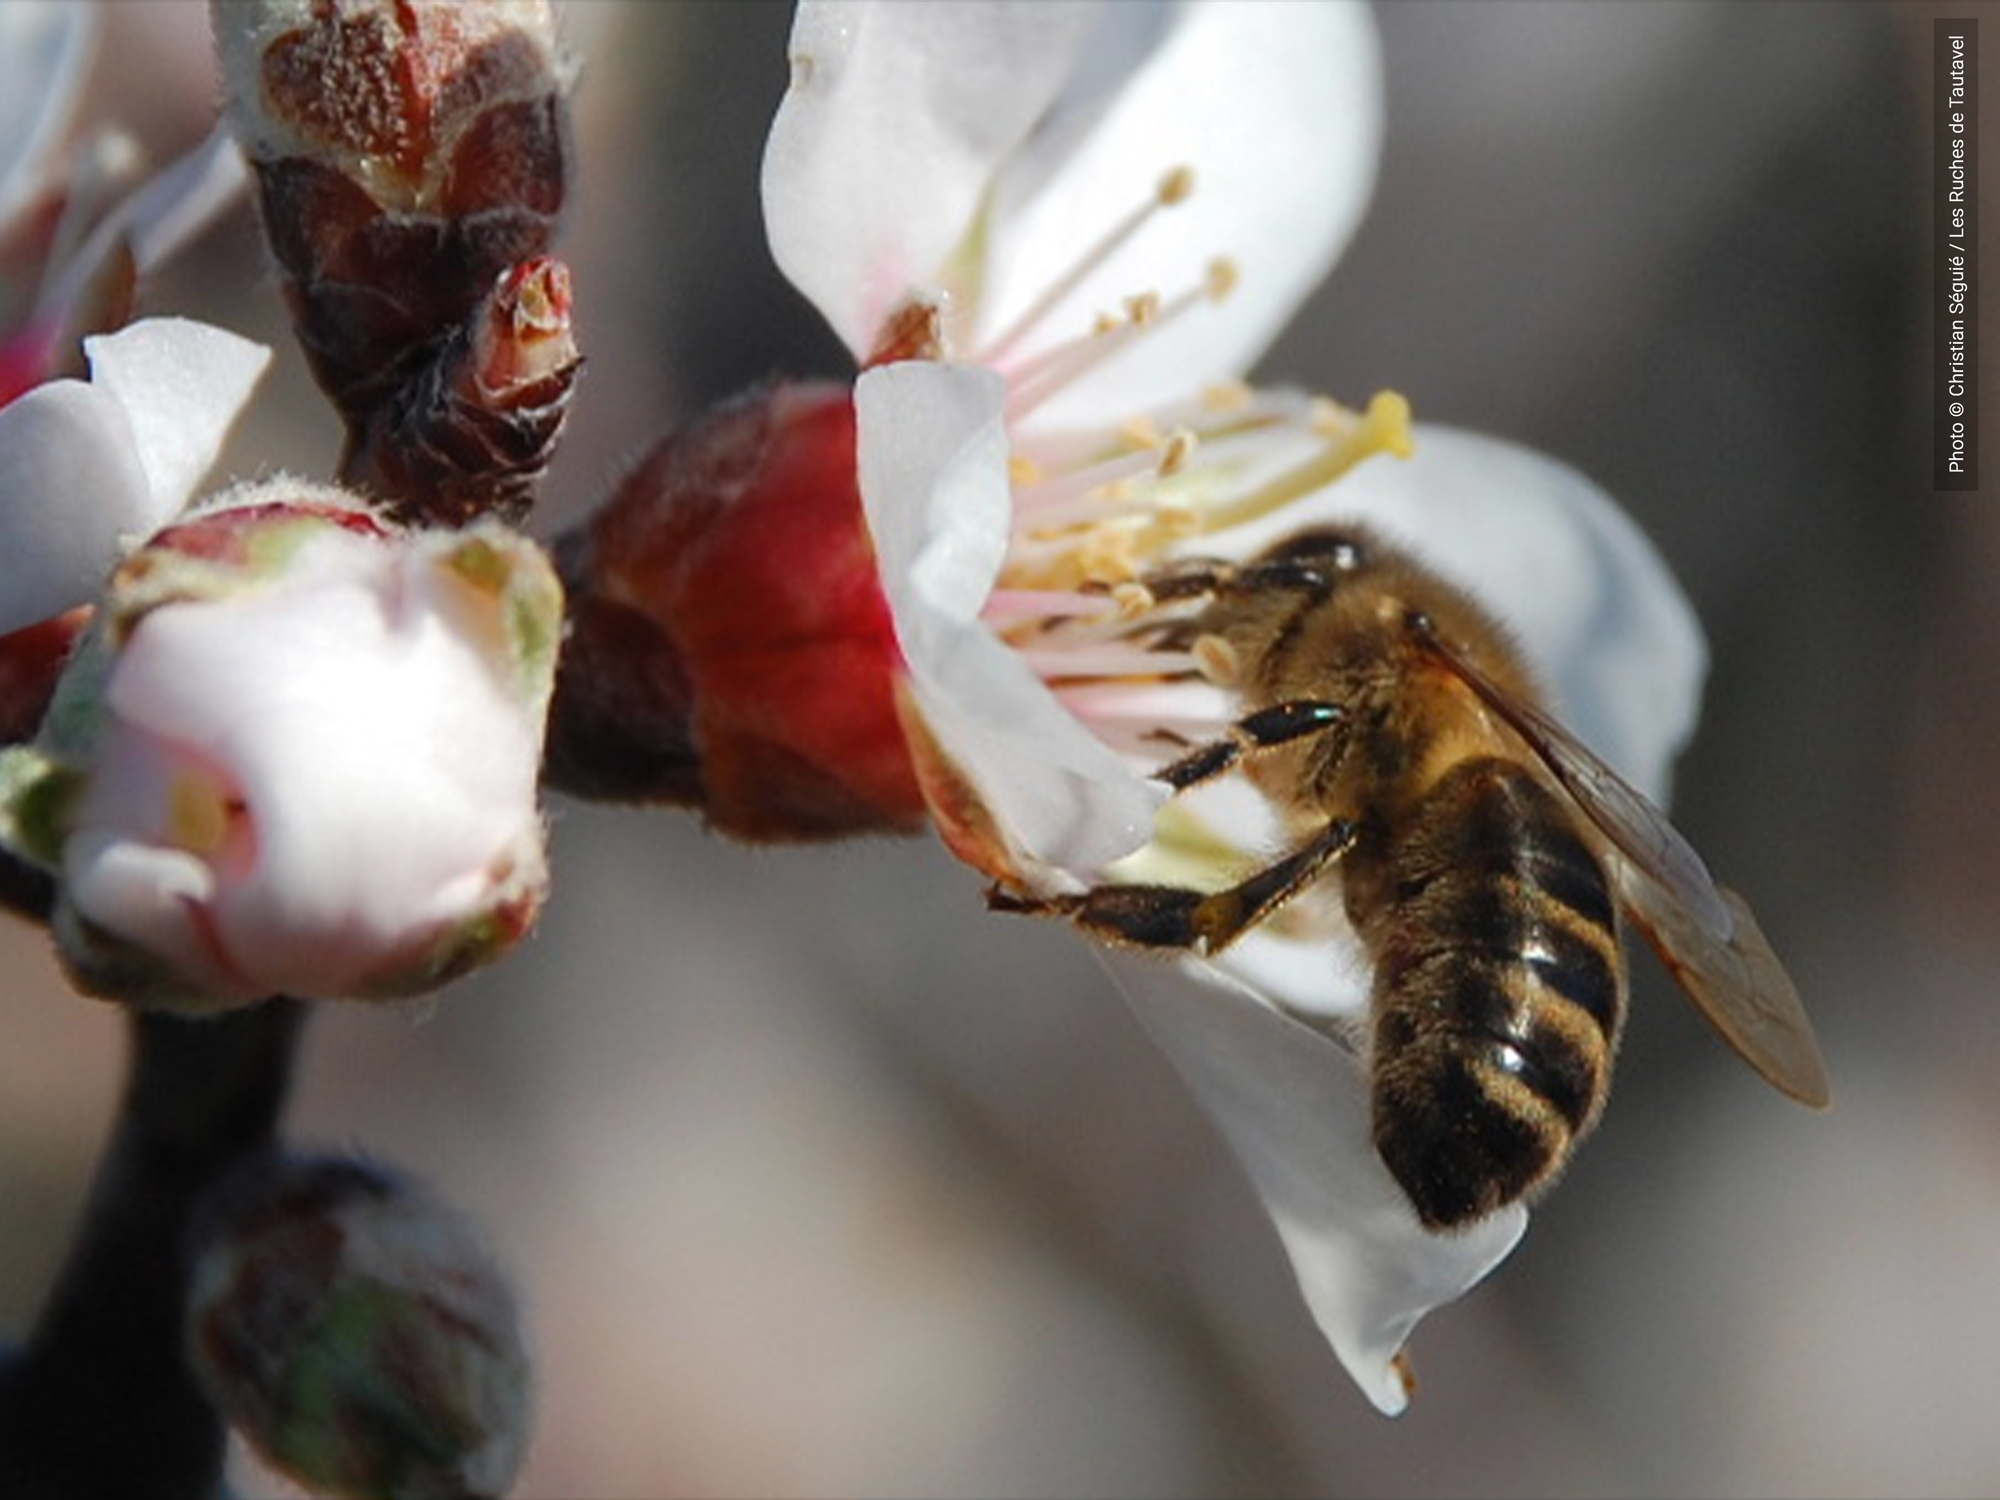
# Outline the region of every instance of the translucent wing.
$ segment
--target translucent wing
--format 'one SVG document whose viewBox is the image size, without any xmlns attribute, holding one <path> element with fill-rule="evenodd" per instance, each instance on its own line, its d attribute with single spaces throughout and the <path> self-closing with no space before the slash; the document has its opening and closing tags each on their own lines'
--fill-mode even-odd
<svg viewBox="0 0 2000 1500">
<path fill-rule="evenodd" d="M 1419 630 L 1426 649 L 1479 696 L 1541 760 L 1561 788 L 1613 847 L 1605 867 L 1622 907 L 1705 1017 L 1758 1073 L 1783 1092 L 1813 1107 L 1825 1107 L 1830 1097 L 1824 1061 L 1796 989 L 1741 897 L 1714 882 L 1699 856 L 1659 810 L 1554 719 L 1499 687 L 1471 662 L 1425 628 Z"/>
</svg>

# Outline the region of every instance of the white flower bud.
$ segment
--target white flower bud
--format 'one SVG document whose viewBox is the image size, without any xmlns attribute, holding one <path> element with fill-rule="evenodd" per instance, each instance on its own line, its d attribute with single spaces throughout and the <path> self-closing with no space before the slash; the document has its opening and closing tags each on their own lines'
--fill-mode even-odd
<svg viewBox="0 0 2000 1500">
<path fill-rule="evenodd" d="M 450 533 L 390 532 L 335 493 L 278 480 L 158 537 L 117 571 L 95 636 L 68 671 L 36 748 L 0 756 L 0 835 L 61 878 L 55 933 L 78 984 L 111 999 L 214 1010 L 280 992 L 327 998 L 418 994 L 501 952 L 533 922 L 548 879 L 535 788 L 560 626 L 560 587 L 539 548 L 497 525 Z"/>
</svg>

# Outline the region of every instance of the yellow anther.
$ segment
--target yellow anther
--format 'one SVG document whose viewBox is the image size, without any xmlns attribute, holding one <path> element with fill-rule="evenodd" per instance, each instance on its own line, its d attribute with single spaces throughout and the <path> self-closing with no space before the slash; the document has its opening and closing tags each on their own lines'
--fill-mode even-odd
<svg viewBox="0 0 2000 1500">
<path fill-rule="evenodd" d="M 1101 527 L 1095 529 L 1074 553 L 1076 564 L 1083 576 L 1115 585 L 1136 578 L 1141 571 L 1133 555 L 1130 529 Z"/>
<path fill-rule="evenodd" d="M 1385 451 L 1405 460 L 1414 454 L 1412 414 L 1408 399 L 1398 392 L 1387 390 L 1377 393 L 1371 400 L 1356 438 L 1367 451 Z"/>
<path fill-rule="evenodd" d="M 1219 687 L 1232 688 L 1241 684 L 1243 667 L 1240 655 L 1224 638 L 1214 635 L 1203 635 L 1193 643 L 1192 654 L 1197 667 L 1206 681 Z"/>
<path fill-rule="evenodd" d="M 1156 201 L 1162 206 L 1174 206 L 1186 200 L 1194 190 L 1195 180 L 1193 169 L 1185 163 L 1174 167 L 1162 177 L 1156 190 Z"/>
<path fill-rule="evenodd" d="M 1010 456 L 1008 465 L 1010 481 L 1014 487 L 1025 487 L 1043 482 L 1045 476 L 1040 466 L 1026 456 L 1017 453 Z"/>
<path fill-rule="evenodd" d="M 1137 414 L 1125 420 L 1118 429 L 1119 440 L 1128 448 L 1134 451 L 1156 451 L 1164 446 L 1165 440 L 1152 418 L 1144 414 Z"/>
<path fill-rule="evenodd" d="M 1160 476 L 1165 477 L 1178 473 L 1192 456 L 1197 446 L 1197 440 L 1193 432 L 1185 428 L 1176 430 L 1166 442 L 1157 471 Z"/>
<path fill-rule="evenodd" d="M 1356 426 L 1357 414 L 1327 396 L 1316 394 L 1310 400 L 1308 423 L 1314 435 L 1330 441 L 1346 437 Z"/>
<path fill-rule="evenodd" d="M 1157 291 L 1148 291 L 1128 297 L 1123 302 L 1129 324 L 1141 328 L 1152 322 L 1160 313 L 1161 299 Z"/>
<path fill-rule="evenodd" d="M 1231 413 L 1241 411 L 1251 406 L 1255 400 L 1255 392 L 1249 384 L 1241 380 L 1230 380 L 1210 385 L 1203 390 L 1200 397 L 1201 405 L 1206 409 L 1220 413 Z"/>
<path fill-rule="evenodd" d="M 1136 618 L 1151 612 L 1157 606 L 1157 600 L 1151 590 L 1144 584 L 1135 580 L 1129 580 L 1116 584 L 1110 592 L 1119 617 L 1126 619 Z"/>
<path fill-rule="evenodd" d="M 1228 257 L 1218 257 L 1210 261 L 1206 272 L 1205 289 L 1210 300 L 1220 302 L 1233 292 L 1241 280 L 1240 270 L 1236 262 Z"/>
</svg>

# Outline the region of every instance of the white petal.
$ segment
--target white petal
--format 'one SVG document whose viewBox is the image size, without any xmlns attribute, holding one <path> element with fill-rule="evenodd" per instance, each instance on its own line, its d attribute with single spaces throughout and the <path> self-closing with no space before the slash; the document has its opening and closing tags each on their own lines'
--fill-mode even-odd
<svg viewBox="0 0 2000 1500">
<path fill-rule="evenodd" d="M 763 166 L 764 206 L 771 249 L 782 271 L 817 306 L 859 359 L 869 352 L 885 316 L 916 286 L 929 284 L 967 229 L 997 164 L 1020 141 L 1066 76 L 1095 8 L 1067 0 L 1051 4 L 832 0 L 799 5 L 789 47 L 793 80 L 773 123 Z"/>
<path fill-rule="evenodd" d="M 1425 1313 L 1464 1294 L 1510 1252 L 1526 1228 L 1527 1214 L 1517 1204 L 1454 1234 L 1432 1234 L 1422 1227 L 1370 1144 L 1366 1080 L 1358 1059 L 1338 1043 L 1271 1009 L 1215 972 L 1115 953 L 1106 959 L 1139 1019 L 1173 1062 L 1231 1143 L 1274 1221 L 1312 1313 L 1348 1372 L 1378 1409 L 1393 1416 L 1406 1406 L 1408 1394 L 1390 1363 Z"/>
<path fill-rule="evenodd" d="M 32 624 L 92 599 L 129 541 L 152 532 L 160 519 L 125 407 L 105 390 L 74 380 L 58 380 L 36 387 L 0 411 L 0 619 L 0 634 Z"/>
<path fill-rule="evenodd" d="M 96 829 L 73 836 L 65 845 L 63 874 L 66 904 L 98 926 L 166 961 L 176 972 L 224 997 L 250 997 L 259 991 L 245 988 L 240 977 L 221 965 L 199 932 L 197 915 L 214 896 L 215 877 L 206 862 L 182 850 L 133 840 Z"/>
<path fill-rule="evenodd" d="M 1001 830 L 1029 858 L 1067 870 L 1092 871 L 1144 843 L 1164 790 L 1139 778 L 1065 711 L 1027 666 L 978 619 L 1005 552 L 1011 513 L 1007 440 L 1001 418 L 1002 382 L 989 372 L 914 361 L 864 372 L 855 394 L 859 484 L 912 689 L 938 742 L 973 783 Z"/>
<path fill-rule="evenodd" d="M 42 162 L 66 128 L 94 47 L 98 22 L 94 6 L 67 0 L 11 0 L 0 6 L 0 229 L 4 229 L 41 187 Z"/>
<path fill-rule="evenodd" d="M 1040 429 L 1090 425 L 1183 397 L 1204 384 L 1245 373 L 1329 270 L 1357 225 L 1373 187 L 1384 124 L 1379 43 L 1363 5 L 1205 0 L 1166 8 L 1116 5 L 1091 41 L 1088 62 L 1000 179 L 978 316 L 981 338 L 1007 327 L 1127 210 L 1144 201 L 1171 167 L 1190 166 L 1195 176 L 1191 197 L 1164 211 L 1067 295 L 1021 350 L 1087 333 L 1096 314 L 1117 311 L 1128 296 L 1151 291 L 1165 298 L 1202 286 L 1210 261 L 1226 256 L 1240 274 L 1234 290 L 1221 304 L 1205 303 L 1153 332 L 1058 394 L 1029 418 Z"/>
<path fill-rule="evenodd" d="M 1706 665 L 1706 647 L 1691 606 L 1652 545 L 1608 495 L 1572 467 L 1510 442 L 1458 429 L 1419 425 L 1413 458 L 1374 457 L 1310 500 L 1228 536 L 1230 554 L 1239 556 L 1300 527 L 1335 518 L 1361 520 L 1410 547 L 1450 580 L 1467 589 L 1508 626 L 1554 693 L 1557 715 L 1638 788 L 1664 801 L 1672 760 L 1694 730 Z"/>
<path fill-rule="evenodd" d="M 94 385 L 117 399 L 125 408 L 151 492 L 151 513 L 157 526 L 180 511 L 219 454 L 224 440 L 270 360 L 270 349 L 225 330 L 184 318 L 155 318 L 134 323 L 117 332 L 84 340 Z"/>
</svg>

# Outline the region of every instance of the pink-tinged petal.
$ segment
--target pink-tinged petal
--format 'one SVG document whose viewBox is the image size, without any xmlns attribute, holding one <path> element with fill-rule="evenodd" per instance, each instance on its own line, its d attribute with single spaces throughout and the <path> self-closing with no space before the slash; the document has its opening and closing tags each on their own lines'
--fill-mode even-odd
<svg viewBox="0 0 2000 1500">
<path fill-rule="evenodd" d="M 0 230 L 31 201 L 42 186 L 43 163 L 66 129 L 94 49 L 98 27 L 95 6 L 72 0 L 12 0 L 0 5 Z"/>
<path fill-rule="evenodd" d="M 1510 442 L 1460 429 L 1419 425 L 1412 459 L 1371 458 L 1326 490 L 1259 523 L 1227 534 L 1227 552 L 1241 557 L 1286 533 L 1330 519 L 1361 520 L 1412 549 L 1446 577 L 1469 591 L 1511 629 L 1553 695 L 1558 716 L 1639 789 L 1664 800 L 1673 759 L 1693 732 L 1706 668 L 1706 645 L 1691 606 L 1649 540 L 1603 490 L 1566 464 Z"/>
<path fill-rule="evenodd" d="M 793 80 L 773 123 L 762 170 L 764 207 L 771 248 L 781 269 L 827 318 L 858 359 L 868 355 L 885 318 L 912 288 L 931 284 L 970 225 L 998 164 L 1018 145 L 1072 71 L 1097 7 L 1066 0 L 1055 3 L 916 3 L 912 0 L 807 0 L 798 7 L 789 48 Z"/>
<path fill-rule="evenodd" d="M 1047 401 L 1029 419 L 1039 429 L 1086 426 L 1185 397 L 1203 384 L 1245 373 L 1324 277 L 1352 235 L 1372 191 L 1381 147 L 1383 112 L 1379 42 L 1363 5 L 1203 0 L 1169 7 L 1114 5 L 1090 45 L 1091 69 L 1078 69 L 1056 106 L 1004 168 L 994 204 L 974 346 L 1007 328 L 1129 209 L 1144 201 L 1171 168 L 1191 167 L 1194 187 L 1183 202 L 1162 209 L 1128 242 L 1069 291 L 1008 358 L 1017 361 L 1051 342 L 1083 336 L 1100 313 L 1117 314 L 1132 295 L 1152 292 L 1167 300 L 1203 286 L 1212 262 L 1226 258 L 1235 272 L 1233 291 L 1166 322 Z"/>
<path fill-rule="evenodd" d="M 206 914 L 215 892 L 215 876 L 206 862 L 180 849 L 141 843 L 106 832 L 89 831 L 75 836 L 66 848 L 63 874 L 67 889 L 66 915 L 71 922 L 80 913 L 99 927 L 163 960 L 176 972 L 220 994 L 237 994 L 243 980 L 223 964 L 206 936 Z"/>
<path fill-rule="evenodd" d="M 269 348 L 219 328 L 178 317 L 138 321 L 115 333 L 86 339 L 83 346 L 92 368 L 92 385 L 118 401 L 126 412 L 150 489 L 150 511 L 155 527 L 182 510 L 221 451 L 222 444 L 270 360 Z"/>
<path fill-rule="evenodd" d="M 30 625 L 91 599 L 126 546 L 151 531 L 158 521 L 147 476 L 125 407 L 103 389 L 80 381 L 61 380 L 41 385 L 0 411 L 0 596 L 0 634 Z"/>
<path fill-rule="evenodd" d="M 1359 1059 L 1339 1042 L 1277 1012 L 1197 960 L 1178 965 L 1113 953 L 1107 960 L 1140 1021 L 1177 1067 L 1236 1152 L 1278 1230 L 1310 1310 L 1341 1361 L 1374 1406 L 1389 1415 L 1405 1408 L 1409 1392 L 1393 1361 L 1424 1314 L 1465 1294 L 1511 1251 L 1526 1228 L 1526 1211 L 1514 1205 L 1458 1233 L 1443 1235 L 1425 1231 L 1371 1146 L 1366 1081 Z"/>
<path fill-rule="evenodd" d="M 928 727 L 1020 856 L 1065 870 L 1094 870 L 1145 843 L 1164 789 L 1140 779 L 1067 713 L 1026 664 L 978 619 L 1004 556 L 1011 516 L 1007 442 L 1001 415 L 1004 388 L 998 377 L 982 370 L 911 361 L 865 372 L 856 384 L 857 460 L 861 493 L 911 686 Z"/>
</svg>

